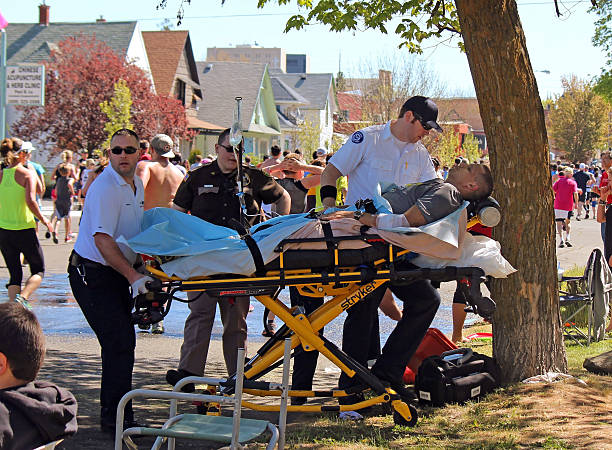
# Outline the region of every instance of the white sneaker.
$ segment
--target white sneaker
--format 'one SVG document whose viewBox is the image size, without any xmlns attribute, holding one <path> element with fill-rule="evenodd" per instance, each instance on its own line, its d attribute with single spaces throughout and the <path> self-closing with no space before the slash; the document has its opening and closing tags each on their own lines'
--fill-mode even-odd
<svg viewBox="0 0 612 450">
<path fill-rule="evenodd" d="M 151 332 L 154 334 L 163 334 L 164 332 L 164 330 L 163 321 L 159 321 L 161 322 L 154 323 L 151 328 Z"/>
</svg>

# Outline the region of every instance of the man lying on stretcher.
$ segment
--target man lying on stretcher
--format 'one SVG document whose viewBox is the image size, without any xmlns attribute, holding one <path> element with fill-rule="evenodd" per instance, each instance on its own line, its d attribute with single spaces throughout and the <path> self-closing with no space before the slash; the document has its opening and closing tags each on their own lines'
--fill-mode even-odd
<svg viewBox="0 0 612 450">
<path fill-rule="evenodd" d="M 404 187 L 394 187 L 382 195 L 390 204 L 394 214 L 372 214 L 349 211 L 338 211 L 326 215 L 321 218 L 328 220 L 349 217 L 353 217 L 365 225 L 382 229 L 389 229 L 397 227 L 418 227 L 435 221 L 450 214 L 459 208 L 465 200 L 470 201 L 484 199 L 491 194 L 493 187 L 493 182 L 489 168 L 482 164 L 468 164 L 464 163 L 450 169 L 447 180 L 434 179 L 421 183 L 414 184 Z"/>
<path fill-rule="evenodd" d="M 407 285 L 390 283 L 381 286 L 362 301 L 352 307 L 352 313 L 345 320 L 343 332 L 343 350 L 364 366 L 377 346 L 372 340 L 373 321 L 377 316 L 377 308 L 385 291 L 388 287 L 403 303 L 403 313 L 371 371 L 380 379 L 385 381 L 403 397 L 407 399 L 413 395 L 404 388 L 402 377 L 406 366 L 431 324 L 440 304 L 439 294 L 428 280 L 419 280 Z M 323 219 L 330 219 L 353 217 L 365 225 L 383 229 L 399 227 L 418 227 L 435 221 L 457 210 L 465 200 L 479 200 L 489 196 L 494 188 L 489 168 L 479 164 L 463 164 L 451 169 L 446 181 L 436 179 L 406 187 L 397 187 L 382 195 L 390 203 L 393 214 L 371 214 L 348 211 L 339 211 L 324 215 Z M 338 387 L 345 390 L 359 384 L 359 380 L 341 373 Z M 396 262 L 396 270 L 411 270 L 417 267 L 404 259 Z M 361 400 L 359 393 L 340 399 L 341 404 L 351 404 Z"/>
</svg>

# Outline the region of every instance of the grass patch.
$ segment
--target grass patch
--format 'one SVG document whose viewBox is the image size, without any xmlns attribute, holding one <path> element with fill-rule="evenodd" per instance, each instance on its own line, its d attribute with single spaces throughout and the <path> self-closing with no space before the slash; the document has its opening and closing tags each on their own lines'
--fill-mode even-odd
<svg viewBox="0 0 612 450">
<path fill-rule="evenodd" d="M 298 414 L 290 415 L 287 433 L 288 448 L 331 449 L 401 449 L 408 448 L 431 449 L 508 449 L 525 448 L 564 449 L 598 447 L 597 442 L 608 442 L 610 421 L 609 406 L 612 401 L 612 378 L 588 373 L 582 366 L 584 359 L 612 349 L 612 340 L 606 340 L 583 347 L 568 341 L 566 345 L 569 373 L 586 381 L 586 387 L 574 380 L 546 385 L 527 385 L 519 383 L 501 388 L 481 400 L 437 408 L 419 407 L 419 423 L 413 428 L 396 426 L 391 415 L 385 415 L 382 407 L 374 407 L 373 415 L 359 422 L 341 422 L 335 414 L 324 415 Z M 476 342 L 472 346 L 477 352 L 492 355 L 492 343 Z M 476 323 L 469 332 L 491 332 L 491 324 Z"/>
</svg>

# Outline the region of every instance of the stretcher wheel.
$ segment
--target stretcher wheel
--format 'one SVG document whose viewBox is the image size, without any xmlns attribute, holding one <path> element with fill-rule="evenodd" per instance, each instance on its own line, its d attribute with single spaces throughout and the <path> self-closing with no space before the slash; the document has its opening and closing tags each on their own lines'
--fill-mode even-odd
<svg viewBox="0 0 612 450">
<path fill-rule="evenodd" d="M 394 424 L 402 426 L 406 426 L 411 427 L 415 426 L 418 420 L 418 414 L 416 408 L 411 404 L 407 404 L 411 417 L 408 421 L 401 413 L 394 409 L 393 416 Z"/>
</svg>

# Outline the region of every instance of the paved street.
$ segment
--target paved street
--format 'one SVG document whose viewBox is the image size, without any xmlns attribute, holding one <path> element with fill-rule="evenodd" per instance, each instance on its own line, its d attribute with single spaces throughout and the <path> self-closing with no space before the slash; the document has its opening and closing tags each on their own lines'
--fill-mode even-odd
<svg viewBox="0 0 612 450">
<path fill-rule="evenodd" d="M 563 269 L 568 269 L 574 266 L 585 266 L 591 252 L 594 248 L 598 248 L 603 251 L 603 245 L 600 232 L 600 225 L 596 220 L 592 219 L 578 221 L 572 220 L 571 227 L 571 240 L 573 247 L 569 248 L 557 248 L 557 259 Z"/>
</svg>

